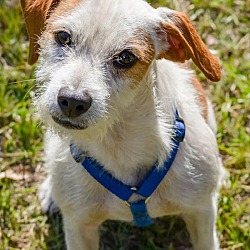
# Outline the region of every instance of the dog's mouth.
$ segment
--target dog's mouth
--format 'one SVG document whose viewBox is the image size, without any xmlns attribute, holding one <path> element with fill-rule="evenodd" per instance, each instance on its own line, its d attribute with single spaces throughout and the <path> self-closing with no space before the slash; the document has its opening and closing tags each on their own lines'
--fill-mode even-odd
<svg viewBox="0 0 250 250">
<path fill-rule="evenodd" d="M 87 128 L 88 127 L 87 124 L 83 123 L 75 123 L 71 121 L 62 119 L 63 118 L 59 118 L 55 116 L 52 116 L 52 119 L 58 124 L 65 128 L 70 129 L 79 130 L 83 130 Z"/>
</svg>

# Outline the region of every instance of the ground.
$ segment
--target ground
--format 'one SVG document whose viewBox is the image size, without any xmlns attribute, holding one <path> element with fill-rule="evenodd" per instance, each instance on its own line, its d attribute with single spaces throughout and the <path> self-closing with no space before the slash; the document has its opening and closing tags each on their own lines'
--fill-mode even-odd
<svg viewBox="0 0 250 250">
<path fill-rule="evenodd" d="M 27 65 L 28 47 L 28 40 L 18 0 L 0 0 L 0 131 L 0 250 L 13 249 L 31 250 L 36 249 L 65 249 L 60 215 L 49 217 L 41 213 L 37 197 L 37 188 L 45 176 L 42 159 L 43 125 L 36 120 L 31 103 L 31 98 L 35 90 L 34 67 Z M 230 186 L 222 188 L 219 203 L 219 213 L 217 225 L 222 249 L 235 249 L 250 250 L 250 200 L 249 196 L 250 186 L 250 59 L 250 0 L 196 0 L 190 1 L 178 0 L 152 0 L 151 3 L 156 6 L 167 6 L 174 9 L 187 12 L 205 43 L 216 53 L 222 67 L 223 77 L 219 83 L 208 83 L 204 76 L 198 71 L 199 79 L 207 86 L 207 91 L 214 104 L 219 128 L 217 137 L 220 151 L 224 163 L 230 174 Z M 101 244 L 101 250 L 138 250 L 183 249 L 189 245 L 188 234 L 182 221 L 176 217 L 167 217 L 157 220 L 154 225 L 146 229 L 139 229 L 125 223 L 107 222 L 101 228 L 102 237 Z"/>
</svg>

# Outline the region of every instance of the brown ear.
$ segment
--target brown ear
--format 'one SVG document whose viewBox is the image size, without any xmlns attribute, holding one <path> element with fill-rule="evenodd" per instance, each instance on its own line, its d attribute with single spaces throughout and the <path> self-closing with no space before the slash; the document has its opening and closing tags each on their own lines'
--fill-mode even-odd
<svg viewBox="0 0 250 250">
<path fill-rule="evenodd" d="M 37 43 L 42 31 L 44 28 L 47 17 L 48 19 L 49 11 L 58 4 L 60 0 L 21 0 L 21 4 L 24 16 L 27 29 L 29 36 L 30 43 L 29 52 L 29 61 L 28 59 L 29 64 L 33 64 L 37 61 L 39 56 L 38 51 L 39 47 L 38 43 Z"/>
<path fill-rule="evenodd" d="M 164 32 L 167 36 L 167 40 L 169 47 L 159 55 L 159 58 L 165 58 L 177 62 L 183 62 L 191 58 L 198 67 L 205 75 L 209 79 L 213 81 L 219 81 L 221 78 L 221 73 L 219 64 L 217 60 L 206 47 L 185 13 L 173 11 L 166 9 L 166 11 L 162 10 L 165 8 L 160 8 L 160 13 L 164 20 L 161 24 L 161 28 L 160 32 Z"/>
</svg>

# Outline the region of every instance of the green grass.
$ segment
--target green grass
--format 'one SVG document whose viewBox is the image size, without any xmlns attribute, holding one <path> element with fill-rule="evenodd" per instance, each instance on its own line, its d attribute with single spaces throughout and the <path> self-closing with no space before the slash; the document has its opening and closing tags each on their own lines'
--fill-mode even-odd
<svg viewBox="0 0 250 250">
<path fill-rule="evenodd" d="M 27 65 L 28 41 L 19 5 L 16 0 L 8 1 L 0 0 L 0 148 L 0 249 L 23 249 L 27 250 L 40 249 L 64 249 L 64 243 L 61 219 L 59 215 L 49 218 L 41 214 L 36 194 L 37 187 L 44 177 L 42 165 L 42 128 L 35 119 L 31 104 L 31 97 L 33 93 L 34 83 L 33 67 Z M 208 85 L 208 94 L 214 103 L 219 127 L 218 136 L 219 149 L 225 165 L 230 173 L 231 187 L 222 189 L 219 204 L 219 216 L 217 224 L 222 249 L 239 249 L 246 250 L 250 249 L 250 200 L 249 196 L 250 186 L 250 54 L 250 0 L 210 0 L 176 1 L 154 0 L 150 2 L 156 6 L 165 6 L 187 12 L 204 40 L 208 42 L 210 48 L 217 51 L 223 70 L 223 79 L 218 83 Z M 176 217 L 167 217 L 162 219 L 158 219 L 154 225 L 146 229 L 139 229 L 125 223 L 107 222 L 101 228 L 102 234 L 101 249 L 110 250 L 140 250 L 181 249 L 189 244 L 188 235 L 183 222 Z M 198 70 L 197 74 L 205 85 L 207 81 Z"/>
</svg>

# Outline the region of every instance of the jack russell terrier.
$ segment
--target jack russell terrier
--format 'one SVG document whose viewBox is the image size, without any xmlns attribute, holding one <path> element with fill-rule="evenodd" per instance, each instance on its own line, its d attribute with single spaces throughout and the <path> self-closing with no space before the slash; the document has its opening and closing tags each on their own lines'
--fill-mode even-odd
<svg viewBox="0 0 250 250">
<path fill-rule="evenodd" d="M 194 250 L 219 250 L 219 244 L 216 234 L 216 224 L 218 190 L 224 177 L 225 173 L 218 151 L 216 139 L 216 124 L 211 104 L 205 95 L 201 85 L 192 72 L 182 65 L 186 60 L 191 59 L 209 80 L 219 81 L 221 77 L 220 67 L 216 59 L 205 46 L 186 14 L 165 8 L 155 9 L 143 0 L 21 0 L 23 11 L 30 40 L 30 50 L 29 63 L 33 64 L 39 59 L 36 76 L 39 85 L 34 99 L 34 103 L 43 122 L 49 126 L 45 138 L 45 163 L 49 174 L 41 188 L 39 194 L 43 211 L 51 211 L 58 206 L 63 216 L 67 248 L 71 250 L 97 250 L 99 246 L 98 227 L 106 220 L 132 221 L 135 225 L 143 227 L 152 223 L 154 218 L 174 214 L 181 215 L 187 226 Z"/>
</svg>

